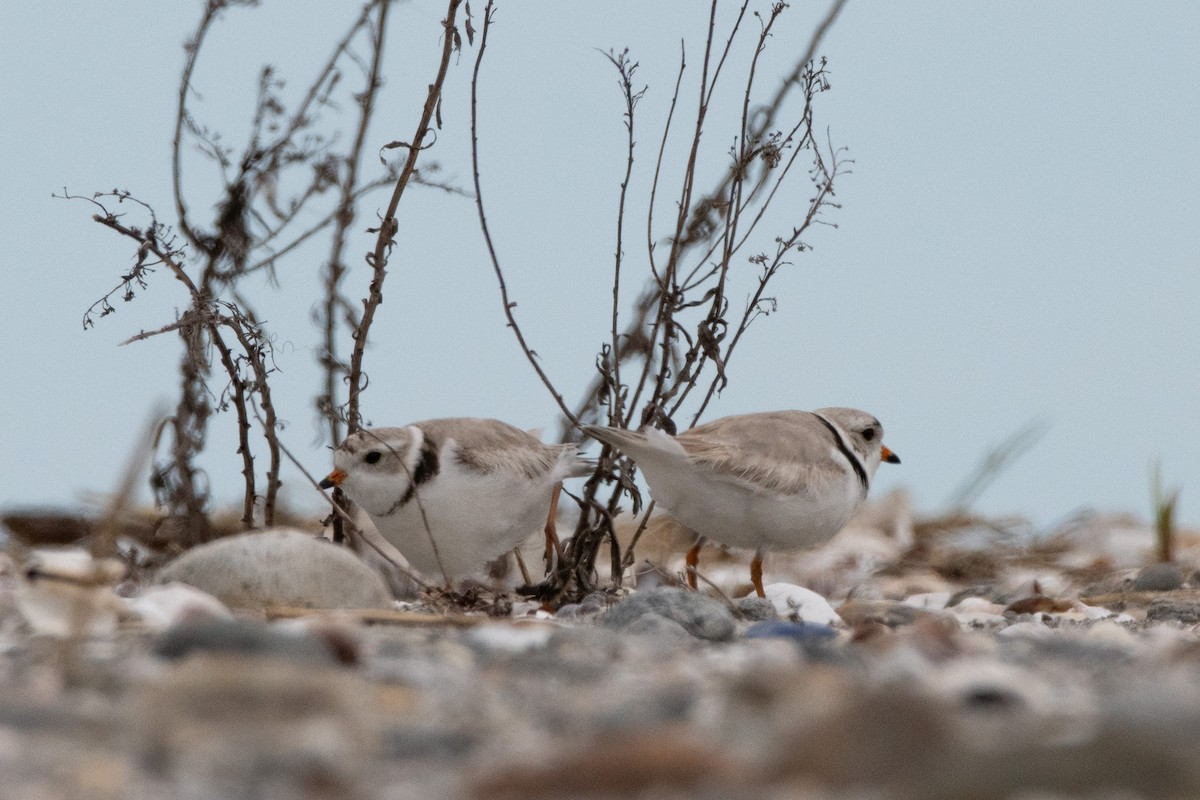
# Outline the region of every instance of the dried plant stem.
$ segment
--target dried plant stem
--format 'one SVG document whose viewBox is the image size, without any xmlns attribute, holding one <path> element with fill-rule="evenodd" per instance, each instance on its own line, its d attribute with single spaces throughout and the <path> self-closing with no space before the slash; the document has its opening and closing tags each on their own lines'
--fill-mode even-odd
<svg viewBox="0 0 1200 800">
<path fill-rule="evenodd" d="M 679 261 L 685 244 L 684 233 L 691 207 L 699 150 L 707 114 L 710 94 L 708 90 L 710 75 L 709 68 L 714 42 L 717 0 L 711 2 L 700 77 L 699 98 L 693 135 L 681 182 L 675 225 L 662 283 L 665 289 L 664 302 L 659 302 L 656 326 L 663 337 L 661 357 L 655 379 L 653 396 L 668 400 L 666 383 L 674 350 L 673 343 L 678 332 L 673 318 L 677 309 L 675 300 L 679 287 L 677 277 Z M 662 402 L 652 404 L 655 409 L 662 408 Z"/>
<path fill-rule="evenodd" d="M 674 433 L 675 417 L 704 393 L 689 423 L 695 426 L 715 395 L 727 384 L 730 358 L 752 322 L 774 309 L 774 299 L 764 294 L 769 282 L 787 262 L 788 253 L 807 249 L 801 238 L 818 221 L 822 209 L 833 206 L 833 182 L 843 171 L 836 150 L 824 156 L 813 138 L 812 102 L 816 93 L 828 88 L 823 66 L 813 67 L 811 57 L 844 4 L 836 1 L 818 24 L 805 53 L 763 106 L 754 106 L 760 58 L 786 5 L 778 1 L 760 15 L 760 29 L 749 57 L 729 165 L 713 189 L 704 195 L 697 187 L 701 142 L 715 117 L 710 112 L 731 66 L 735 43 L 751 5 L 744 1 L 718 48 L 715 0 L 710 4 L 690 140 L 673 200 L 676 211 L 663 255 L 654 234 L 656 211 L 666 169 L 667 141 L 676 116 L 688 60 L 684 46 L 653 173 L 646 224 L 646 259 L 649 279 L 619 331 L 611 331 L 598 361 L 600 374 L 590 382 L 575 415 L 590 422 L 607 409 L 611 425 L 654 425 Z M 758 227 L 801 150 L 814 159 L 810 176 L 816 188 L 802 221 L 777 238 L 774 257 L 758 253 L 748 260 L 762 270 L 747 305 L 730 319 L 729 289 L 738 254 Z M 626 457 L 603 448 L 596 472 L 585 484 L 581 501 L 582 513 L 570 554 L 577 568 L 569 575 L 558 573 L 558 587 L 574 580 L 577 592 L 588 590 L 591 577 L 586 573 L 602 540 L 603 520 L 617 512 L 617 501 L 627 494 L 639 510 L 633 468 Z M 805 96 L 795 124 L 787 134 L 770 130 L 784 103 L 798 90 Z M 633 563 L 633 549 L 649 521 L 646 514 L 627 550 L 624 565 Z M 614 295 L 627 278 L 625 268 L 614 275 Z M 597 495 L 602 482 L 614 485 L 604 501 Z M 625 184 L 631 174 L 631 148 L 627 148 Z M 618 329 L 621 316 L 614 310 L 609 327 Z M 624 412 L 614 421 L 612 410 L 619 404 Z M 564 438 L 572 433 L 564 421 Z"/>
<path fill-rule="evenodd" d="M 513 313 L 516 303 L 509 298 L 507 287 L 487 222 L 481 188 L 478 151 L 478 126 L 477 97 L 478 81 L 493 16 L 493 0 L 489 0 L 485 10 L 480 43 L 474 67 L 471 84 L 471 147 L 473 177 L 477 210 L 488 253 L 497 279 L 508 327 L 512 330 L 523 353 L 567 419 L 577 428 L 579 421 L 541 366 L 534 351 L 530 348 Z"/>
<path fill-rule="evenodd" d="M 832 154 L 833 162 L 832 171 L 825 171 L 823 179 L 819 184 L 817 194 L 810 203 L 810 207 L 802 224 L 793 230 L 792 236 L 778 242 L 776 255 L 770 265 L 766 267 L 750 300 L 747 305 L 737 328 L 725 351 L 725 357 L 727 361 L 751 323 L 760 304 L 769 281 L 783 264 L 785 255 L 799 245 L 801 235 L 809 229 L 833 192 L 833 181 L 837 173 L 836 154 Z M 694 414 L 691 424 L 695 426 L 718 389 L 718 382 L 715 377 L 709 385 L 704 398 Z"/>
<path fill-rule="evenodd" d="M 256 494 L 255 482 L 254 459 L 249 443 L 250 424 L 247 413 L 247 394 L 246 387 L 234 362 L 232 352 L 217 335 L 212 340 L 217 344 L 220 360 L 231 380 L 235 396 L 233 405 L 237 416 L 239 445 L 237 451 L 242 458 L 243 468 L 242 472 L 245 488 L 243 495 L 243 512 L 242 521 L 245 528 L 250 529 L 254 524 L 254 506 Z"/>
<path fill-rule="evenodd" d="M 363 312 L 354 334 L 354 344 L 351 352 L 347 410 L 348 432 L 353 433 L 361 428 L 360 395 L 364 387 L 363 380 L 362 363 L 369 331 L 378 307 L 383 302 L 382 287 L 386 276 L 387 258 L 394 244 L 399 225 L 395 215 L 401 198 L 411 179 L 426 138 L 430 132 L 430 123 L 438 106 L 450 61 L 458 40 L 455 25 L 455 17 L 462 0 L 450 0 L 443 22 L 443 48 L 435 80 L 430 84 L 421 116 L 411 143 L 405 144 L 408 154 L 394 188 L 389 204 L 380 224 L 374 250 L 367 258 L 373 274 Z"/>
<path fill-rule="evenodd" d="M 627 196 L 634 165 L 634 111 L 645 90 L 634 92 L 632 80 L 638 64 L 628 61 L 627 51 L 617 55 L 608 52 L 607 57 L 619 73 L 621 90 L 625 103 L 624 119 L 627 135 L 626 149 L 627 153 L 625 173 L 621 182 L 617 212 L 616 239 L 614 258 L 610 336 L 612 389 L 609 393 L 609 425 L 616 425 L 622 421 L 624 415 L 623 404 L 624 398 L 620 373 L 620 328 L 619 323 L 621 272 L 624 243 L 624 227 Z"/>
<path fill-rule="evenodd" d="M 645 508 L 642 519 L 637 528 L 629 544 L 626 549 L 626 554 L 623 563 L 623 567 L 627 568 L 633 566 L 635 559 L 635 549 L 637 544 L 647 528 L 653 511 L 657 502 L 652 499 L 650 503 Z"/>
<path fill-rule="evenodd" d="M 337 359 L 337 319 L 339 310 L 347 305 L 341 296 L 340 285 L 346 268 L 342 261 L 347 232 L 354 219 L 354 204 L 357 197 L 357 176 L 367 131 L 380 85 L 380 67 L 384 50 L 384 40 L 389 2 L 377 2 L 379 10 L 372 45 L 371 61 L 366 88 L 360 96 L 360 113 L 353 144 L 347 157 L 339 205 L 333 216 L 335 221 L 330 256 L 325 269 L 325 298 L 321 313 L 323 345 L 319 358 L 324 374 L 324 392 L 318 397 L 317 404 L 328 426 L 328 442 L 335 447 L 342 439 L 342 421 L 337 411 L 338 385 L 345 369 Z"/>
<path fill-rule="evenodd" d="M 826 14 L 817 25 L 803 54 L 796 60 L 792 71 L 779 82 L 775 93 L 769 101 L 757 107 L 750 135 L 751 140 L 761 139 L 773 127 L 781 109 L 795 87 L 803 83 L 802 78 L 809 63 L 813 61 L 818 48 L 846 4 L 846 0 L 834 0 Z M 729 171 L 711 193 L 711 197 L 721 197 L 727 192 L 728 184 L 733 178 L 733 173 Z"/>
<path fill-rule="evenodd" d="M 686 50 L 681 40 L 680 64 L 655 163 L 654 176 L 652 181 L 647 210 L 646 233 L 648 265 L 653 279 L 653 288 L 643 293 L 638 302 L 635 320 L 626 331 L 627 336 L 634 324 L 640 329 L 653 311 L 657 311 L 662 302 L 668 295 L 666 282 L 656 269 L 654 256 L 655 248 L 653 232 L 654 209 L 669 135 L 680 95 L 683 76 L 686 70 Z M 627 428 L 632 422 L 633 415 L 652 372 L 653 351 L 647 348 L 644 353 L 643 366 L 622 426 Z M 657 342 L 662 323 L 662 315 L 656 312 L 647 344 Z"/>
<path fill-rule="evenodd" d="M 381 46 L 383 22 L 386 16 L 389 0 L 370 0 L 342 38 L 336 45 L 317 77 L 309 84 L 309 88 L 304 98 L 291 115 L 290 121 L 276 138 L 275 143 L 265 149 L 268 154 L 275 154 L 292 142 L 297 133 L 308 124 L 311 108 L 321 95 L 321 89 L 327 86 L 335 75 L 338 62 L 348 50 L 353 40 L 368 23 L 373 7 L 380 6 L 380 28 L 377 32 L 376 47 Z"/>
<path fill-rule="evenodd" d="M 146 232 L 126 226 L 94 200 L 105 213 L 93 215 L 96 221 L 139 243 L 139 252 L 156 258 L 189 290 L 193 306 L 174 324 L 150 333 L 142 333 L 127 342 L 171 330 L 178 330 L 185 342 L 185 356 L 180 368 L 184 389 L 172 421 L 174 433 L 173 450 L 177 468 L 188 473 L 193 455 L 203 440 L 203 422 L 208 413 L 207 408 L 196 404 L 195 398 L 203 396 L 203 381 L 206 370 L 199 332 L 204 331 L 216 349 L 233 391 L 233 403 L 238 420 L 238 452 L 242 459 L 245 486 L 242 522 L 248 528 L 253 527 L 256 490 L 253 456 L 249 439 L 248 397 L 251 391 L 257 394 L 267 416 L 262 429 L 270 452 L 267 492 L 264 499 L 264 524 L 273 524 L 280 465 L 276 421 L 260 338 L 258 328 L 234 306 L 227 305 L 232 315 L 218 315 L 211 299 L 197 287 L 171 253 L 164 249 L 152 226 Z M 204 498 L 188 489 L 194 482 L 186 473 L 178 486 L 187 493 L 182 499 L 188 513 L 189 524 L 205 529 L 203 509 Z M 237 365 L 238 358 L 220 332 L 220 326 L 228 327 L 235 336 L 255 374 L 254 387 L 247 386 Z"/>
<path fill-rule="evenodd" d="M 721 355 L 719 345 L 727 330 L 725 289 L 733 253 L 733 244 L 743 210 L 743 192 L 744 180 L 754 158 L 760 154 L 758 141 L 749 141 L 747 137 L 751 101 L 758 61 L 773 27 L 784 7 L 781 3 L 772 7 L 770 18 L 762 28 L 752 57 L 744 91 L 735 161 L 729 174 L 732 176 L 727 194 L 724 198 L 724 231 L 722 237 L 725 244 L 716 272 L 717 282 L 713 294 L 707 319 L 698 329 L 698 334 L 685 359 L 686 382 L 677 382 L 675 386 L 684 385 L 668 416 L 674 416 L 696 384 L 696 380 L 707 358 L 715 363 L 716 373 L 712 383 L 714 387 L 728 384 L 724 368 L 730 354 L 729 348 Z M 722 64 L 732 42 L 732 33 L 721 60 Z M 704 405 L 693 419 L 692 425 L 696 424 Z M 687 372 L 693 364 L 699 362 L 694 372 Z"/>
<path fill-rule="evenodd" d="M 257 98 L 247 143 L 239 153 L 194 115 L 195 96 L 192 81 L 200 71 L 200 55 L 218 19 L 235 7 L 257 5 L 253 0 L 206 0 L 196 30 L 185 46 L 185 60 L 178 85 L 171 150 L 172 190 L 178 237 L 156 220 L 153 208 L 122 191 L 98 194 L 90 200 L 102 210 L 95 219 L 138 243 L 137 262 L 114 288 L 84 314 L 84 328 L 116 310 L 113 297 L 128 301 L 148 286 L 147 276 L 163 266 L 186 287 L 191 301 L 175 322 L 128 338 L 127 343 L 174 331 L 183 343 L 177 400 L 171 422 L 173 436 L 151 478 L 159 502 L 194 524 L 193 542 L 207 537 L 208 490 L 198 465 L 211 415 L 232 405 L 237 418 L 238 450 L 243 478 L 242 524 L 273 523 L 280 480 L 279 424 L 268 379 L 274 370 L 271 341 L 253 310 L 242 277 L 264 268 L 275 285 L 279 260 L 322 231 L 332 230 L 324 303 L 318 312 L 325 339 L 321 355 L 326 380 L 318 400 L 332 443 L 341 438 L 345 410 L 359 424 L 359 396 L 367 382 L 361 361 L 372 315 L 381 301 L 387 257 L 395 243 L 397 206 L 407 185 L 414 183 L 461 191 L 421 179 L 414 164 L 430 137 L 451 53 L 461 47 L 454 15 L 462 0 L 449 2 L 440 66 L 411 145 L 397 142 L 384 147 L 408 147 L 403 168 L 386 165 L 385 176 L 362 183 L 360 164 L 380 85 L 382 57 L 390 0 L 364 0 L 296 103 L 286 108 L 274 67 L 264 66 L 258 75 Z M 344 254 L 357 201 L 369 190 L 392 185 L 391 201 L 368 262 L 373 271 L 370 293 L 361 312 L 343 295 Z M 200 226 L 192 219 L 184 177 L 186 153 L 194 146 L 217 167 L 224 186 L 213 222 Z M 332 145 L 342 138 L 317 125 L 326 111 L 343 108 L 342 95 L 349 95 L 359 110 L 346 152 L 335 152 Z M 128 225 L 95 200 L 105 194 L 144 207 L 151 222 L 144 230 Z M 248 406 L 258 407 L 269 456 L 264 485 L 257 480 Z M 348 60 L 362 68 L 366 86 L 360 94 L 344 89 L 343 68 Z M 335 332 L 345 326 L 356 336 L 348 365 L 335 352 Z M 338 380 L 349 379 L 347 408 L 337 406 Z M 211 385 L 214 370 L 227 374 L 229 383 L 217 390 Z M 370 56 L 361 59 L 356 51 L 368 32 Z M 191 274 L 184 270 L 191 256 L 197 263 Z M 301 220 L 317 220 L 301 231 Z"/>
<path fill-rule="evenodd" d="M 263 499 L 263 522 L 265 526 L 273 526 L 278 490 L 281 485 L 279 477 L 281 463 L 278 433 L 278 423 L 268 378 L 268 372 L 257 326 L 248 330 L 245 317 L 235 314 L 221 318 L 221 322 L 231 329 L 244 351 L 255 378 L 251 397 L 256 395 L 265 417 L 261 425 L 264 438 L 267 442 L 269 459 L 266 492 Z M 249 451 L 249 424 L 245 409 L 248 399 L 244 395 L 236 405 L 239 423 L 243 422 L 240 449 Z M 252 469 L 253 457 L 247 459 Z M 214 341 L 220 340 L 214 331 Z M 252 518 L 247 518 L 247 525 L 251 524 Z M 222 349 L 222 358 L 224 364 L 225 354 Z M 247 494 L 253 487 L 248 485 Z"/>
<path fill-rule="evenodd" d="M 174 132 L 172 143 L 172 170 L 173 192 L 179 229 L 192 244 L 199 249 L 204 249 L 201 239 L 190 225 L 182 184 L 182 154 L 184 126 L 187 120 L 187 97 L 192 88 L 191 83 L 200 50 L 205 38 L 217 16 L 219 5 L 206 2 L 204 14 L 194 37 L 185 44 L 184 48 L 187 55 L 179 86 Z"/>
</svg>

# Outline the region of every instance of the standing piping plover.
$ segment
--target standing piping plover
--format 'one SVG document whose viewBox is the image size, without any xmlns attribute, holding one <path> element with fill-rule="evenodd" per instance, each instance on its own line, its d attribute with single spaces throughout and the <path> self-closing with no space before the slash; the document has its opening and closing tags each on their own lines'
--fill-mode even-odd
<svg viewBox="0 0 1200 800">
<path fill-rule="evenodd" d="M 761 575 L 765 550 L 793 550 L 819 545 L 838 533 L 867 494 L 871 480 L 882 460 L 899 464 L 899 458 L 882 444 L 883 430 L 878 420 L 867 412 L 846 408 L 824 408 L 813 412 L 781 411 L 732 416 L 718 419 L 674 436 L 653 428 L 636 432 L 599 426 L 584 426 L 585 433 L 626 453 L 640 467 L 655 501 L 700 537 L 687 556 L 689 584 L 695 589 L 699 549 L 707 538 L 726 545 L 755 549 L 750 575 L 758 596 L 765 596 Z"/>
<path fill-rule="evenodd" d="M 578 456 L 576 445 L 545 445 L 534 435 L 494 419 L 448 418 L 423 421 L 400 428 L 367 429 L 352 434 L 334 449 L 334 470 L 320 482 L 322 488 L 340 486 L 349 498 L 366 511 L 383 537 L 396 547 L 419 572 L 449 580 L 472 573 L 511 550 L 544 525 L 553 513 L 562 479 L 586 473 L 589 464 Z"/>
</svg>

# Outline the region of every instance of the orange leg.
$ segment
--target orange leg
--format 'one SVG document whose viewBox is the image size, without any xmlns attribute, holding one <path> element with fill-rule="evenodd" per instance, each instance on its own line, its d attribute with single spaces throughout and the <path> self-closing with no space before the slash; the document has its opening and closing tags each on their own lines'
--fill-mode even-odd
<svg viewBox="0 0 1200 800">
<path fill-rule="evenodd" d="M 561 561 L 562 554 L 561 545 L 556 533 L 556 521 L 559 497 L 562 490 L 562 483 L 556 485 L 553 491 L 545 529 L 545 547 L 544 556 L 547 572 L 552 568 L 556 556 Z"/>
<path fill-rule="evenodd" d="M 759 548 L 756 552 L 750 566 L 751 574 L 751 580 L 758 596 L 765 598 L 765 593 L 762 582 L 762 562 L 764 554 L 763 549 Z"/>
<path fill-rule="evenodd" d="M 699 537 L 694 545 L 688 552 L 686 556 L 686 577 L 688 585 L 692 590 L 697 590 L 697 573 L 700 551 L 705 542 L 704 537 Z"/>
</svg>

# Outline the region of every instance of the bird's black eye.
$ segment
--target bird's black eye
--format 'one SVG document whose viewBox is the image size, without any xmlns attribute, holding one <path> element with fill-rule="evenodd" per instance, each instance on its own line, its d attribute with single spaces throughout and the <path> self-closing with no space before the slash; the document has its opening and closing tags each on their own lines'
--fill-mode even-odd
<svg viewBox="0 0 1200 800">
<path fill-rule="evenodd" d="M 382 455 L 380 451 L 372 450 L 367 453 L 364 457 L 364 461 L 369 464 L 374 464 L 379 461 Z"/>
<path fill-rule="evenodd" d="M 875 437 L 876 433 L 875 429 L 870 427 L 863 430 L 862 433 L 863 438 L 867 441 L 872 441 Z"/>
</svg>

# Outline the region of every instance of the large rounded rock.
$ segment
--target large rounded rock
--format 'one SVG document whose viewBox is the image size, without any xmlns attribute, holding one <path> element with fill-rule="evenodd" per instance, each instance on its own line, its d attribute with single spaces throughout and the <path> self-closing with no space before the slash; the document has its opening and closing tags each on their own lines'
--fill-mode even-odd
<svg viewBox="0 0 1200 800">
<path fill-rule="evenodd" d="M 176 581 L 187 584 L 213 595 L 230 607 L 261 608 L 268 606 L 288 606 L 310 608 L 364 608 L 389 606 L 392 599 L 380 576 L 350 551 L 307 533 L 293 530 L 278 529 L 227 537 L 193 548 L 160 570 L 156 580 L 163 583 Z"/>
</svg>

